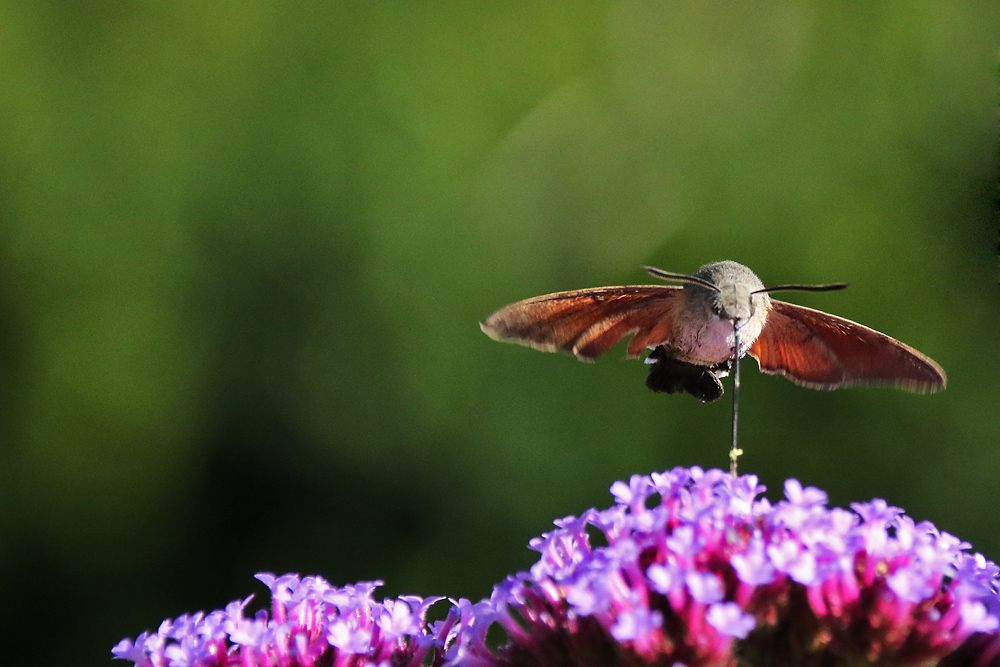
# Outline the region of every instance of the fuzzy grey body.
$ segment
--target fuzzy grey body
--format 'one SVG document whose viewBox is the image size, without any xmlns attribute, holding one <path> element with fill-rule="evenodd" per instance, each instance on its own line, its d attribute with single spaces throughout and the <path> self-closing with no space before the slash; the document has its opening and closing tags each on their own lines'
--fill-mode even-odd
<svg viewBox="0 0 1000 667">
<path fill-rule="evenodd" d="M 766 293 L 752 293 L 764 289 L 763 283 L 749 268 L 733 261 L 721 261 L 702 266 L 694 276 L 717 286 L 718 292 L 696 283 L 688 283 L 683 286 L 686 297 L 675 318 L 672 341 L 669 347 L 672 357 L 680 361 L 702 366 L 715 366 L 732 360 L 735 342 L 734 326 L 739 329 L 739 357 L 744 356 L 763 330 L 772 302 Z"/>
</svg>

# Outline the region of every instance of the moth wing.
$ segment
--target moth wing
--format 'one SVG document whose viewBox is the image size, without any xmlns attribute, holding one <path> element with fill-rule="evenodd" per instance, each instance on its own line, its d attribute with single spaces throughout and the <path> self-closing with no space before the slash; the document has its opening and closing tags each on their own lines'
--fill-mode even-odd
<svg viewBox="0 0 1000 667">
<path fill-rule="evenodd" d="M 945 388 L 947 380 L 945 373 L 937 363 L 916 350 L 884 334 L 852 321 L 798 305 L 772 300 L 772 306 L 762 333 L 750 348 L 749 354 L 756 359 L 762 372 L 783 375 L 797 384 L 818 389 L 830 389 L 858 385 L 886 385 L 917 392 L 932 392 Z"/>
<path fill-rule="evenodd" d="M 539 350 L 567 352 L 584 361 L 592 360 L 629 334 L 636 333 L 626 352 L 631 357 L 639 356 L 645 347 L 653 347 L 668 341 L 671 335 L 674 310 L 680 303 L 681 287 L 656 285 L 594 288 L 555 293 L 520 301 L 500 309 L 480 324 L 483 331 L 494 340 L 516 342 Z"/>
</svg>

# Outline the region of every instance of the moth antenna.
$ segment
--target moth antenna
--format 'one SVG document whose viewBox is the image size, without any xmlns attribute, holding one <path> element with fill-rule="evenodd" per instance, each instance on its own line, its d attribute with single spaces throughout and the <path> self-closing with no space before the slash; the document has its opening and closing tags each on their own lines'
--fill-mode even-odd
<svg viewBox="0 0 1000 667">
<path fill-rule="evenodd" d="M 848 287 L 848 283 L 835 283 L 824 285 L 802 285 L 796 284 L 782 285 L 766 288 L 752 292 L 752 294 L 756 294 L 768 292 L 781 291 L 798 291 L 821 292 L 841 290 Z"/>
<path fill-rule="evenodd" d="M 643 266 L 644 270 L 656 277 L 664 280 L 690 283 L 699 285 L 707 288 L 715 292 L 720 292 L 719 288 L 711 282 L 695 276 L 667 272 L 657 268 L 649 266 Z"/>
</svg>

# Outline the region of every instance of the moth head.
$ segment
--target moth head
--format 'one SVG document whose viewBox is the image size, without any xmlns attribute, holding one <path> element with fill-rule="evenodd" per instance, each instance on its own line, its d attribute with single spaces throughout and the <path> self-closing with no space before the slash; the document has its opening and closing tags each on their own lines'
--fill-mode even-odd
<svg viewBox="0 0 1000 667">
<path fill-rule="evenodd" d="M 742 327 L 754 314 L 758 306 L 762 306 L 770 300 L 766 294 L 757 294 L 752 286 L 742 283 L 732 283 L 719 286 L 718 291 L 713 300 L 712 311 L 721 319 L 733 321 L 736 327 Z"/>
<path fill-rule="evenodd" d="M 721 319 L 732 321 L 737 329 L 742 327 L 760 311 L 766 312 L 770 305 L 769 292 L 784 290 L 809 291 L 832 291 L 848 287 L 843 283 L 824 285 L 802 285 L 794 284 L 765 287 L 761 280 L 747 267 L 739 263 L 727 260 L 703 265 L 695 275 L 674 274 L 651 267 L 644 267 L 649 273 L 662 279 L 682 282 L 695 298 L 707 300 L 713 313 Z"/>
</svg>

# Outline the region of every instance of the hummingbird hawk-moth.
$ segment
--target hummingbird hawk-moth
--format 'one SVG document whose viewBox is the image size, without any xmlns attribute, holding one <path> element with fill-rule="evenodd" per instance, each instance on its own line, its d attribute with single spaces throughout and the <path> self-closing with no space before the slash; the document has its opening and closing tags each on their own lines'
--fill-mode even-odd
<svg viewBox="0 0 1000 667">
<path fill-rule="evenodd" d="M 686 392 L 707 403 L 723 396 L 721 380 L 746 353 L 755 359 L 763 373 L 783 375 L 796 384 L 817 389 L 833 389 L 857 385 L 884 385 L 917 392 L 933 392 L 946 387 L 946 372 L 933 360 L 899 341 L 855 322 L 814 309 L 772 299 L 768 293 L 781 290 L 824 291 L 845 288 L 845 284 L 815 286 L 789 285 L 767 288 L 750 269 L 731 260 L 707 264 L 690 276 L 645 267 L 650 274 L 665 280 L 683 282 L 683 286 L 655 285 L 617 286 L 559 292 L 521 301 L 501 308 L 480 325 L 492 339 L 517 342 L 543 351 L 563 351 L 590 362 L 626 336 L 634 334 L 626 349 L 628 357 L 637 357 L 650 348 L 646 361 L 650 368 L 646 383 L 652 391 L 669 393 Z"/>
</svg>

